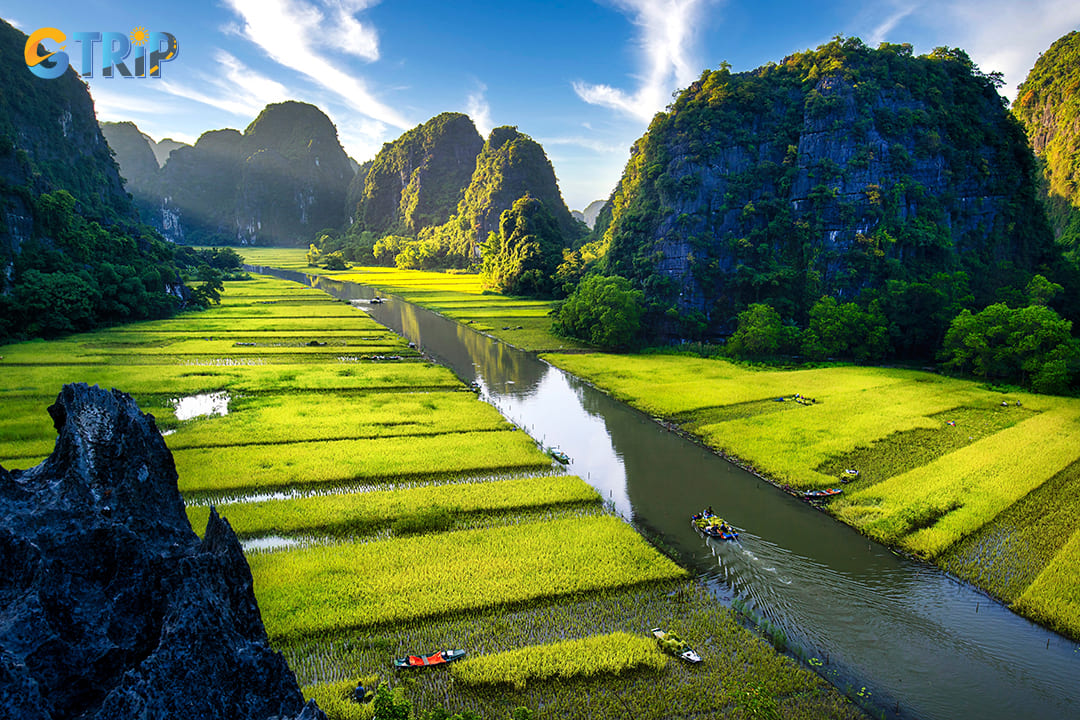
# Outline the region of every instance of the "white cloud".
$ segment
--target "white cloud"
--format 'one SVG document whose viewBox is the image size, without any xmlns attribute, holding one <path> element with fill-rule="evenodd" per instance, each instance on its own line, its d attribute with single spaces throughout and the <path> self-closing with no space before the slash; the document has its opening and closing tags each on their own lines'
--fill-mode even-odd
<svg viewBox="0 0 1080 720">
<path fill-rule="evenodd" d="M 323 54 L 320 49 L 328 44 L 362 60 L 373 61 L 379 58 L 377 36 L 374 30 L 356 20 L 353 14 L 374 4 L 367 0 L 326 0 L 323 6 L 302 0 L 226 0 L 226 4 L 242 18 L 242 24 L 232 29 L 258 46 L 275 62 L 301 73 L 336 95 L 352 109 L 385 124 L 404 129 L 413 125 L 394 109 L 375 98 L 362 79 L 351 75 L 343 69 L 340 60 L 334 61 Z"/>
<path fill-rule="evenodd" d="M 361 163 L 374 158 L 385 142 L 389 140 L 386 133 L 386 126 L 380 122 L 366 118 L 351 115 L 343 120 L 331 115 L 331 119 L 337 128 L 340 143 L 347 154 L 355 160 Z"/>
<path fill-rule="evenodd" d="M 965 49 L 984 72 L 999 71 L 1003 73 L 1006 83 L 1002 89 L 1011 99 L 1015 94 L 1017 85 L 1024 80 L 1040 54 L 1060 37 L 1080 26 L 1080 4 L 1072 0 L 1030 0 L 1026 2 L 1015 2 L 1004 0 L 955 0 L 938 9 L 955 28 L 956 45 Z"/>
<path fill-rule="evenodd" d="M 866 41 L 870 47 L 876 47 L 882 42 L 886 40 L 889 34 L 901 21 L 911 15 L 922 4 L 919 2 L 914 2 L 898 3 L 894 2 L 892 5 L 892 12 L 871 31 Z"/>
<path fill-rule="evenodd" d="M 17 20 L 10 18 L 5 17 L 4 20 L 11 25 L 17 29 L 23 30 L 23 24 Z"/>
<path fill-rule="evenodd" d="M 706 7 L 712 0 L 612 0 L 616 7 L 633 16 L 633 22 L 640 30 L 639 43 L 643 57 L 644 73 L 639 78 L 641 85 L 632 93 L 604 84 L 592 84 L 581 81 L 573 82 L 574 90 L 585 102 L 615 109 L 645 122 L 668 104 L 672 92 L 691 83 L 699 74 L 700 64 L 695 55 L 696 34 Z"/>
<path fill-rule="evenodd" d="M 218 72 L 213 75 L 202 75 L 197 88 L 165 79 L 155 83 L 155 88 L 167 93 L 223 110 L 237 116 L 254 117 L 268 104 L 290 99 L 290 92 L 284 85 L 247 67 L 244 63 L 225 51 L 217 50 L 214 56 Z"/>
<path fill-rule="evenodd" d="M 592 138 L 581 136 L 571 136 L 569 137 L 549 137 L 537 140 L 545 147 L 552 146 L 571 146 L 580 147 L 598 153 L 614 153 L 625 154 L 627 150 L 627 145 L 605 142 Z"/>
<path fill-rule="evenodd" d="M 481 83 L 475 91 L 470 93 L 466 100 L 466 108 L 465 112 L 470 116 L 476 126 L 479 133 L 486 138 L 490 133 L 493 127 L 490 106 L 485 97 L 486 86 Z"/>
</svg>

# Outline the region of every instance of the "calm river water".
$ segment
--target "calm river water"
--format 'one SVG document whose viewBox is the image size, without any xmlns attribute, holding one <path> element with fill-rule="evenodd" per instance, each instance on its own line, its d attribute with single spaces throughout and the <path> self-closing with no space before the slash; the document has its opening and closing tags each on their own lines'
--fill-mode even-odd
<svg viewBox="0 0 1080 720">
<path fill-rule="evenodd" d="M 934 567 L 904 559 L 698 445 L 676 435 L 648 417 L 537 358 L 417 306 L 393 298 L 382 304 L 357 303 L 380 322 L 409 338 L 429 356 L 453 370 L 463 381 L 479 383 L 482 397 L 545 445 L 559 447 L 571 457 L 569 470 L 595 486 L 623 516 L 676 552 L 682 563 L 701 574 L 724 602 L 737 598 L 758 615 L 782 626 L 790 643 L 826 663 L 818 669 L 842 689 L 868 694 L 876 713 L 907 718 L 1004 720 L 1080 718 L 1080 651 L 1076 644 L 1021 618 L 978 591 L 952 579 Z M 705 539 L 691 528 L 688 516 L 709 504 L 742 532 L 738 543 Z M 375 295 L 370 287 L 291 272 L 257 269 L 312 285 L 342 299 L 365 300 Z"/>
</svg>

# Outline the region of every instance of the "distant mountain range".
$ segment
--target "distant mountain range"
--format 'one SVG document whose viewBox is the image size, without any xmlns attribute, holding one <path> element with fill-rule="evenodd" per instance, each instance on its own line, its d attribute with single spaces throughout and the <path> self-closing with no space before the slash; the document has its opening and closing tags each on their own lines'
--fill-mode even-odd
<svg viewBox="0 0 1080 720">
<path fill-rule="evenodd" d="M 345 218 L 345 193 L 356 170 L 338 141 L 336 128 L 320 109 L 303 103 L 287 102 L 267 106 L 242 134 L 232 129 L 205 132 L 192 147 L 166 139 L 157 145 L 130 123 L 102 124 L 143 218 L 158 228 L 169 241 L 195 244 L 306 245 L 320 229 L 341 227 Z M 158 160 L 169 150 L 163 166 Z"/>
</svg>

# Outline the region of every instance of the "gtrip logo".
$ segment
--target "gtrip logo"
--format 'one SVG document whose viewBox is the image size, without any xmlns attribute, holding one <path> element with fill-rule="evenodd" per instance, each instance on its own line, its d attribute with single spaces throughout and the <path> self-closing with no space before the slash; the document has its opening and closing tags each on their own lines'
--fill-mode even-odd
<svg viewBox="0 0 1080 720">
<path fill-rule="evenodd" d="M 178 43 L 174 35 L 166 32 L 147 32 L 143 27 L 136 27 L 128 34 L 113 32 L 77 32 L 71 34 L 70 41 L 80 45 L 81 67 L 80 75 L 85 78 L 94 78 L 95 54 L 100 57 L 101 77 L 111 78 L 118 75 L 127 78 L 161 78 L 161 64 L 174 60 L 178 54 Z M 30 33 L 24 48 L 24 56 L 28 69 L 40 78 L 53 79 L 60 77 L 70 65 L 69 55 L 65 52 L 68 36 L 60 29 L 45 27 Z M 45 47 L 46 42 L 58 45 L 51 52 Z M 101 47 L 97 54 L 95 47 Z M 128 66 L 129 56 L 132 64 Z"/>
</svg>

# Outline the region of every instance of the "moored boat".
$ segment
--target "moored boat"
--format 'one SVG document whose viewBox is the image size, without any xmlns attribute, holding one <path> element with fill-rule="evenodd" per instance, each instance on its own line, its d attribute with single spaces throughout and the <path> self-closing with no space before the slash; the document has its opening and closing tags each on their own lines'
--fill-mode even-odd
<svg viewBox="0 0 1080 720">
<path fill-rule="evenodd" d="M 560 463 L 565 465 L 569 464 L 570 460 L 569 456 L 564 452 L 555 448 L 549 448 L 547 452 L 554 459 Z"/>
<path fill-rule="evenodd" d="M 400 658 L 395 658 L 394 665 L 399 668 L 419 668 L 445 664 L 464 656 L 467 652 L 461 648 L 456 650 L 445 650 L 426 656 L 411 655 Z"/>
<path fill-rule="evenodd" d="M 829 488 L 827 489 L 806 491 L 803 494 L 804 499 L 811 501 L 825 499 L 842 493 L 842 488 Z"/>
<path fill-rule="evenodd" d="M 657 639 L 662 649 L 667 652 L 687 662 L 694 664 L 702 662 L 701 657 L 690 647 L 688 643 L 680 638 L 673 632 L 667 632 L 659 628 L 654 628 L 650 631 Z"/>
</svg>

